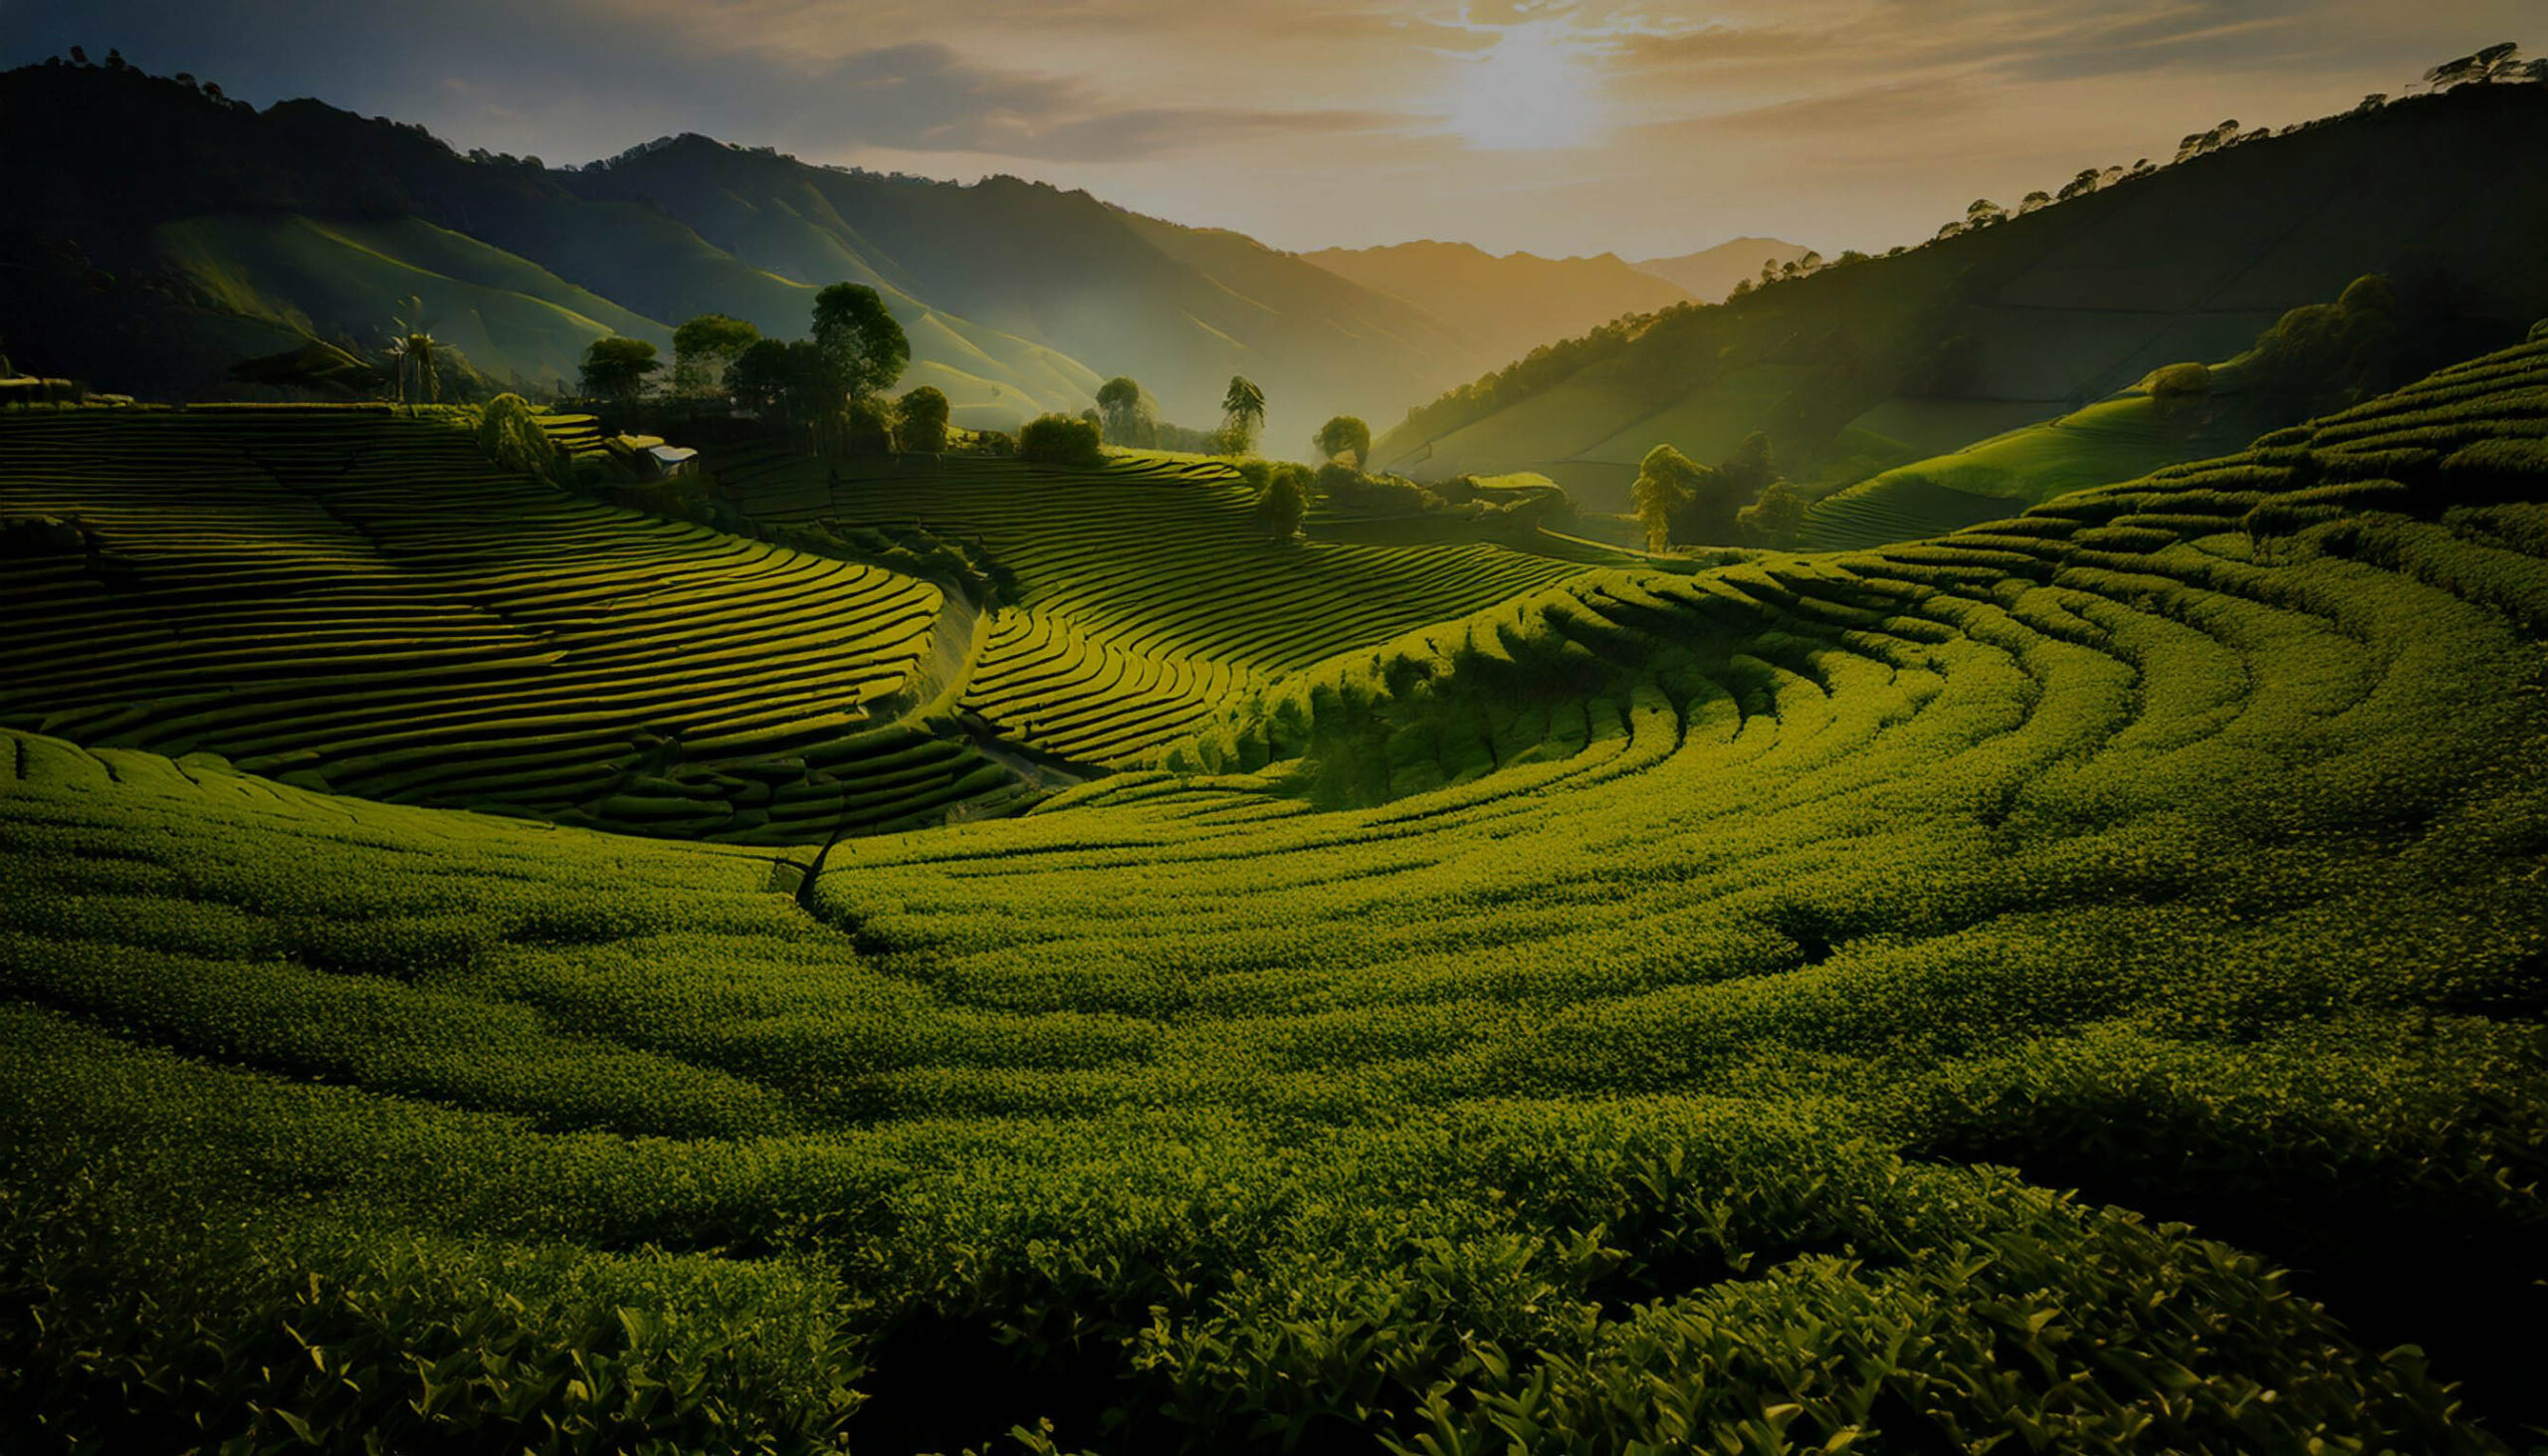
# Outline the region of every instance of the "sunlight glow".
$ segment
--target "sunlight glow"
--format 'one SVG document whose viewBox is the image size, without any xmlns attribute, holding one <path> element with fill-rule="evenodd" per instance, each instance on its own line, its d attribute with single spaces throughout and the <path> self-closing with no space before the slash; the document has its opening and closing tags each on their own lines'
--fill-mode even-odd
<svg viewBox="0 0 2548 1456">
<path fill-rule="evenodd" d="M 1548 150 L 1586 145 L 1601 131 L 1601 104 L 1594 77 L 1582 48 L 1565 21 L 1548 20 L 1507 27 L 1494 46 L 1479 57 L 1462 61 L 1449 100 L 1449 127 L 1471 147 L 1488 150 Z"/>
</svg>

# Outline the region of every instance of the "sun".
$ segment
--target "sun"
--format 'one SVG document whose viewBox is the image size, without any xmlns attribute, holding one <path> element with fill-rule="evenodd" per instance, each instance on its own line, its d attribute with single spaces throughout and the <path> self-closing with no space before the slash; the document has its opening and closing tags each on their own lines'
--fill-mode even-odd
<svg viewBox="0 0 2548 1456">
<path fill-rule="evenodd" d="M 1552 150 L 1586 145 L 1599 133 L 1601 104 L 1592 68 L 1568 25 L 1562 21 L 1538 21 L 1505 28 L 1493 47 L 1474 59 L 1462 59 L 1450 99 L 1449 128 L 1473 148 L 1489 150 Z"/>
</svg>

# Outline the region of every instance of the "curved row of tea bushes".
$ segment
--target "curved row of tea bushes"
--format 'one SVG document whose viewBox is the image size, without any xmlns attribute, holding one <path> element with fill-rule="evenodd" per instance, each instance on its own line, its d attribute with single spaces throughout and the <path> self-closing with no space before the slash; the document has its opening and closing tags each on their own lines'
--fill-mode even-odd
<svg viewBox="0 0 2548 1456">
<path fill-rule="evenodd" d="M 579 501 L 492 466 L 458 432 L 376 411 L 230 409 L 32 412 L 0 422 L 0 512 L 71 522 L 72 537 L 0 565 L 0 604 L 26 627 L 0 646 L 0 721 L 98 743 L 219 755 L 252 771 L 374 798 L 475 807 L 690 837 L 824 837 L 845 813 L 856 826 L 936 822 L 951 806 L 1018 799 L 1014 780 L 958 746 L 881 723 L 877 706 L 910 684 L 945 605 L 938 587 L 877 567 L 833 560 Z M 916 755 L 935 766 L 880 779 L 865 771 Z"/>
</svg>

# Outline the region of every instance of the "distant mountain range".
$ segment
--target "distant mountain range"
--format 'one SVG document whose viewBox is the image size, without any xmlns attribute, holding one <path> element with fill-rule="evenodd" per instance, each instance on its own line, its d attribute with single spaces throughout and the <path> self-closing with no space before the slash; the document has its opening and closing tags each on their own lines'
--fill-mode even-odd
<svg viewBox="0 0 2548 1456">
<path fill-rule="evenodd" d="M 2274 133 L 2258 130 L 2166 167 L 2121 178 L 1888 257 L 1852 258 L 1714 307 L 1682 306 L 1630 327 L 1597 329 L 1426 404 L 1375 444 L 1375 461 L 1433 480 L 1467 472 L 1543 471 L 1597 509 L 1623 510 L 1642 455 L 1666 442 L 1701 460 L 1723 459 L 1750 431 L 1765 430 L 1796 479 L 1837 485 L 2079 409 L 2174 361 L 2221 361 L 2239 354 L 2288 309 L 2333 301 L 2359 275 L 2385 273 L 2397 291 L 2404 327 L 2431 341 L 2437 363 L 2518 340 L 2548 303 L 2548 85 L 2481 85 L 2390 103 Z M 1757 276 L 1765 245 L 1749 240 L 1716 250 Z"/>
<path fill-rule="evenodd" d="M 1521 357 L 1537 346 L 1578 333 L 1627 313 L 1644 313 L 1692 301 L 1694 295 L 1650 270 L 1641 271 L 1608 254 L 1592 258 L 1546 259 L 1526 252 L 1497 256 L 1467 244 L 1427 241 L 1359 250 L 1332 249 L 1300 255 L 1310 262 L 1376 292 L 1410 303 L 1449 324 L 1481 353 L 1501 361 Z"/>
<path fill-rule="evenodd" d="M 1298 258 L 1234 233 L 1188 228 L 1010 176 L 965 185 L 827 167 L 686 134 L 580 169 L 454 150 L 420 128 L 302 99 L 260 110 L 132 70 L 51 64 L 0 74 L 0 125 L 22 138 L 0 206 L 0 339 L 24 365 L 147 396 L 205 396 L 234 390 L 233 364 L 321 340 L 377 351 L 404 300 L 419 299 L 430 330 L 494 380 L 571 384 L 585 342 L 608 331 L 651 339 L 669 353 L 672 327 L 701 312 L 729 312 L 781 337 L 801 336 L 818 287 L 847 279 L 879 288 L 913 339 L 915 361 L 903 384 L 944 388 L 962 424 L 1007 425 L 1042 411 L 1083 409 L 1106 376 L 1133 375 L 1180 422 L 1214 424 L 1228 376 L 1246 372 L 1267 390 L 1273 448 L 1299 447 L 1329 413 L 1358 412 L 1385 429 L 1414 404 L 1553 337 L 1683 299 L 1676 287 L 1611 260 L 1493 259 L 1472 249 L 1429 287 L 1383 254 Z"/>
<path fill-rule="evenodd" d="M 1645 260 L 1631 265 L 1636 270 L 1668 282 L 1699 301 L 1709 303 L 1723 301 L 1740 281 L 1757 278 L 1765 261 L 1782 265 L 1803 259 L 1808 251 L 1804 246 L 1764 237 L 1742 237 L 1693 254 Z"/>
</svg>

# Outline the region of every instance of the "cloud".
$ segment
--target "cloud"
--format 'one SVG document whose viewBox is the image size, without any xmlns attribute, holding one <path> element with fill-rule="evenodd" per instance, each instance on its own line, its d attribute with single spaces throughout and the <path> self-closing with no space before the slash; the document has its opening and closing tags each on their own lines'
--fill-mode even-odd
<svg viewBox="0 0 2548 1456">
<path fill-rule="evenodd" d="M 1403 117 L 1334 109 L 1280 110 L 1242 107 L 1116 105 L 1080 81 L 971 63 L 941 42 L 914 42 L 847 55 L 807 73 L 770 64 L 754 56 L 726 58 L 720 65 L 731 84 L 758 99 L 752 108 L 796 137 L 835 146 L 869 144 L 913 152 L 949 152 L 1043 160 L 1136 160 L 1269 136 L 1315 136 L 1389 129 Z"/>
<path fill-rule="evenodd" d="M 827 161 L 957 175 L 1007 170 L 1295 246 L 1432 235 L 1547 252 L 1674 253 L 1740 233 L 1786 233 L 1830 250 L 1922 237 L 1976 194 L 2014 195 L 2086 166 L 2153 152 L 2225 115 L 2274 123 L 2337 110 L 2368 90 L 2394 91 L 2435 62 L 2501 39 L 2548 44 L 2534 0 L 488 0 L 389 5 L 320 0 L 0 0 L 0 65 L 39 60 L 76 42 L 161 72 L 190 70 L 257 104 L 303 95 L 423 123 L 456 144 L 579 161 L 685 129 Z M 1601 121 L 1586 145 L 1561 152 L 1471 149 L 1451 121 L 1476 101 L 1477 57 L 1526 26 L 1564 39 Z"/>
</svg>

